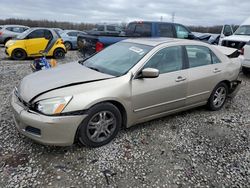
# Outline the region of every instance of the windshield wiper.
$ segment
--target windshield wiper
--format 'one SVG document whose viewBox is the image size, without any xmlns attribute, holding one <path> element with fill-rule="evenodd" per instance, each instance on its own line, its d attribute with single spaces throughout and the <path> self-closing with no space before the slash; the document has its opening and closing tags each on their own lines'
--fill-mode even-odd
<svg viewBox="0 0 250 188">
<path fill-rule="evenodd" d="M 98 72 L 101 72 L 99 69 L 94 67 L 84 65 L 90 69 L 94 70 Z"/>
</svg>

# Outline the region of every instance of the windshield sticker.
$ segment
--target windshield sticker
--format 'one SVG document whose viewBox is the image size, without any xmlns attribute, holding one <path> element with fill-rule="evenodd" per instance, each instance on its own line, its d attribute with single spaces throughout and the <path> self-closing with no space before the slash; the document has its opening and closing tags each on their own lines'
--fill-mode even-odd
<svg viewBox="0 0 250 188">
<path fill-rule="evenodd" d="M 145 53 L 143 49 L 136 47 L 131 47 L 128 49 L 134 52 L 140 54 L 138 55 L 143 55 Z"/>
</svg>

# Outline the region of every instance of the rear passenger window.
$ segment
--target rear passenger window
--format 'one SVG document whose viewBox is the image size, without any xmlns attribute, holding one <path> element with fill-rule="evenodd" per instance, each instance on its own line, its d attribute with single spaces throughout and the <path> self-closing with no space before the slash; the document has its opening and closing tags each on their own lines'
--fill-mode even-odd
<svg viewBox="0 0 250 188">
<path fill-rule="evenodd" d="M 211 54 L 210 53 L 210 49 L 206 47 L 202 46 L 186 46 L 187 53 L 189 61 L 189 67 L 191 68 L 196 67 L 203 66 L 207 65 L 212 64 Z"/>
<path fill-rule="evenodd" d="M 212 60 L 213 64 L 216 64 L 221 63 L 221 60 L 211 51 Z"/>
<path fill-rule="evenodd" d="M 110 31 L 115 31 L 115 26 L 107 26 L 107 30 Z"/>
<path fill-rule="evenodd" d="M 174 37 L 173 28 L 172 30 L 172 25 L 170 24 L 159 24 L 159 36 L 162 37 L 169 37 L 173 38 Z"/>
<path fill-rule="evenodd" d="M 161 74 L 176 71 L 181 70 L 183 67 L 182 48 L 182 47 L 179 46 L 176 46 L 172 47 L 168 47 L 157 52 L 146 64 L 144 68 L 154 68 L 159 70 Z"/>
<path fill-rule="evenodd" d="M 151 37 L 151 33 L 152 27 L 151 29 L 151 24 L 150 24 L 144 23 L 146 24 L 137 24 L 135 28 L 135 34 L 136 36 L 145 37 Z"/>
<path fill-rule="evenodd" d="M 77 36 L 77 32 L 70 32 L 69 31 L 68 36 L 75 36 L 76 37 Z"/>
<path fill-rule="evenodd" d="M 104 26 L 98 26 L 97 29 L 97 31 L 104 31 Z"/>
</svg>

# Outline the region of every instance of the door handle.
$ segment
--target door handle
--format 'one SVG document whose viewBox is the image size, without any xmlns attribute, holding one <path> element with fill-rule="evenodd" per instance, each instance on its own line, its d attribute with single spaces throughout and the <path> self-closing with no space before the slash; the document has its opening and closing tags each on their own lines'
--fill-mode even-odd
<svg viewBox="0 0 250 188">
<path fill-rule="evenodd" d="M 181 76 L 180 76 L 174 81 L 179 82 L 181 82 L 186 80 L 187 79 Z"/>
<path fill-rule="evenodd" d="M 217 68 L 215 68 L 213 72 L 216 73 L 218 73 L 222 71 L 223 70 L 221 70 Z"/>
</svg>

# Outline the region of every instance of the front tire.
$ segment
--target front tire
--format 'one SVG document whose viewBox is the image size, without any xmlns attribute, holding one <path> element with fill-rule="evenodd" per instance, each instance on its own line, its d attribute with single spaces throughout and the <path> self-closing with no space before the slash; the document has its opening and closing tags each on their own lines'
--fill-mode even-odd
<svg viewBox="0 0 250 188">
<path fill-rule="evenodd" d="M 227 84 L 223 83 L 221 83 L 217 85 L 213 91 L 208 101 L 207 105 L 210 110 L 215 111 L 220 110 L 224 105 L 226 101 L 228 94 L 228 88 Z"/>
<path fill-rule="evenodd" d="M 56 49 L 55 49 L 53 53 L 53 57 L 56 59 L 63 59 L 65 56 L 65 52 L 62 48 L 58 48 Z"/>
<path fill-rule="evenodd" d="M 22 49 L 16 49 L 12 52 L 11 57 L 12 59 L 17 60 L 25 60 L 27 56 L 26 52 Z"/>
<path fill-rule="evenodd" d="M 121 128 L 122 123 L 122 119 L 121 114 L 117 107 L 110 103 L 103 103 L 96 105 L 90 109 L 87 118 L 81 123 L 78 136 L 79 139 L 82 144 L 88 147 L 99 147 L 105 145 L 115 138 Z"/>
</svg>

